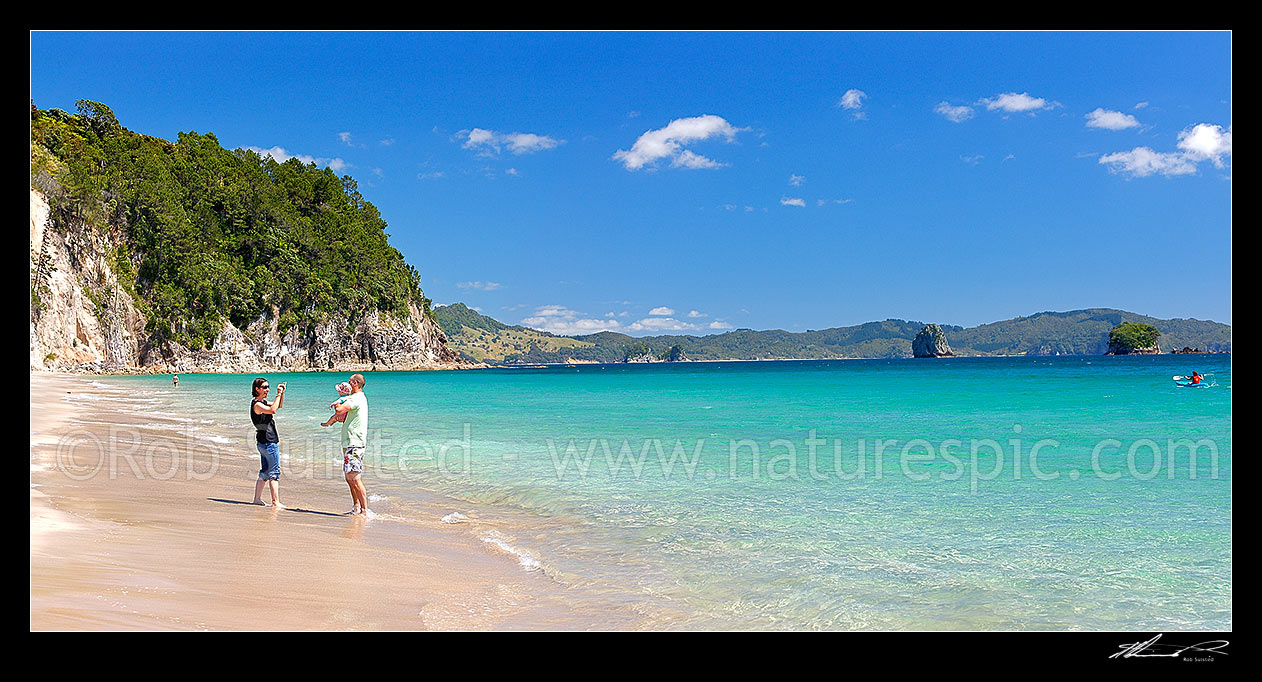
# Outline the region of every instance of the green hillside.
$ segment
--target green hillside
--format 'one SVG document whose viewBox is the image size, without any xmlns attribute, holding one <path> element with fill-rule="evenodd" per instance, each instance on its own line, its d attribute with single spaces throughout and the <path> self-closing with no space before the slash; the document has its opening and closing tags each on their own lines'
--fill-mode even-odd
<svg viewBox="0 0 1262 682">
<path fill-rule="evenodd" d="M 110 266 L 144 318 L 147 343 L 160 348 L 174 342 L 196 351 L 210 343 L 229 320 L 240 329 L 263 316 L 276 319 L 281 334 L 295 327 L 306 334 L 333 311 L 353 322 L 375 310 L 407 315 L 411 305 L 427 312 L 429 303 L 420 290 L 418 274 L 388 242 L 387 226 L 376 208 L 360 194 L 353 179 L 291 158 L 282 164 L 249 151 L 224 149 L 212 133 L 181 132 L 175 143 L 124 129 L 107 105 L 80 99 L 77 114 L 31 106 L 31 184 L 50 201 L 51 229 L 88 241 L 105 233 L 117 246 Z M 42 264 L 32 271 L 32 311 L 39 311 L 48 273 Z"/>
<path fill-rule="evenodd" d="M 654 355 L 663 355 L 676 344 L 692 360 L 724 360 L 854 358 L 911 358 L 911 342 L 923 323 L 893 319 L 846 327 L 798 332 L 741 329 L 708 336 L 672 335 L 637 337 L 609 331 L 571 337 L 559 336 L 519 326 L 508 326 L 459 304 L 435 308 L 435 317 L 448 336 L 452 347 L 465 356 L 493 364 L 541 364 L 575 362 L 619 362 L 645 347 Z M 1189 319 L 1161 320 L 1125 311 L 1109 309 L 1090 309 L 1066 312 L 1049 312 L 967 328 L 941 325 L 955 354 L 964 356 L 1013 355 L 1102 354 L 1107 350 L 1110 329 L 1125 321 L 1151 324 L 1161 332 L 1161 346 L 1167 351 L 1188 346 L 1208 351 L 1231 351 L 1231 326 L 1214 322 Z"/>
<path fill-rule="evenodd" d="M 566 362 L 568 358 L 582 356 L 584 352 L 593 349 L 595 344 L 569 337 L 559 336 L 525 327 L 506 325 L 469 308 L 462 303 L 433 308 L 434 319 L 448 336 L 448 345 L 465 359 L 493 364 L 514 363 L 537 363 L 542 361 L 531 359 L 538 357 L 556 358 L 546 362 Z"/>
<path fill-rule="evenodd" d="M 1137 322 L 1151 325 L 1161 332 L 1160 343 L 1164 352 L 1186 346 L 1209 351 L 1225 351 L 1231 348 L 1231 327 L 1220 323 L 1190 319 L 1163 320 L 1125 311 L 1110 309 L 1089 309 L 1067 312 L 1046 312 L 955 331 L 947 329 L 948 339 L 954 351 L 979 355 L 992 354 L 1003 355 L 1102 354 L 1107 351 L 1110 330 L 1123 322 Z"/>
</svg>

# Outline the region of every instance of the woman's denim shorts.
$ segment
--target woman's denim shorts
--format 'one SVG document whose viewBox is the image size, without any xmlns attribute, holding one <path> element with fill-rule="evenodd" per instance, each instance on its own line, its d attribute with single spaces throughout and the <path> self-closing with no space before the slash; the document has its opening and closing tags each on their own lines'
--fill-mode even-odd
<svg viewBox="0 0 1262 682">
<path fill-rule="evenodd" d="M 257 448 L 261 458 L 261 468 L 258 475 L 259 480 L 279 480 L 280 476 L 279 448 L 277 443 L 257 443 Z"/>
</svg>

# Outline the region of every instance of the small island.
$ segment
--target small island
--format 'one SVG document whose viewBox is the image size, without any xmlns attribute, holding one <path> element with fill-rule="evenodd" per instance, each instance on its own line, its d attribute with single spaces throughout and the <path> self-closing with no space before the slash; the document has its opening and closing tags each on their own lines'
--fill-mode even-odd
<svg viewBox="0 0 1262 682">
<path fill-rule="evenodd" d="M 940 326 L 936 324 L 925 324 L 913 339 L 912 346 L 913 357 L 920 358 L 953 357 L 954 355 L 946 339 L 945 334 Z"/>
<path fill-rule="evenodd" d="M 1151 325 L 1135 322 L 1123 322 L 1112 329 L 1109 334 L 1108 348 L 1107 355 L 1157 354 L 1161 352 L 1158 342 L 1161 332 Z"/>
</svg>

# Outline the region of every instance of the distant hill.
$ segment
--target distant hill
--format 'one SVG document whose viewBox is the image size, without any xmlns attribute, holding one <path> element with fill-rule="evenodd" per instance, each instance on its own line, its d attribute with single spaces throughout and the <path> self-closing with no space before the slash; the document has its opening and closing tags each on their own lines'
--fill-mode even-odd
<svg viewBox="0 0 1262 682">
<path fill-rule="evenodd" d="M 1017 355 L 1102 354 L 1107 351 L 1109 330 L 1123 322 L 1139 322 L 1154 326 L 1162 333 L 1158 343 L 1165 352 L 1187 346 L 1209 351 L 1229 351 L 1231 347 L 1231 326 L 1215 322 L 1180 318 L 1164 320 L 1120 310 L 1108 309 L 1089 309 L 1067 312 L 1046 312 L 955 331 L 947 330 L 952 347 L 958 353 L 961 347 L 973 355 Z"/>
<path fill-rule="evenodd" d="M 448 345 L 464 359 L 492 364 L 519 363 L 535 364 L 542 363 L 562 363 L 573 357 L 585 356 L 585 352 L 595 347 L 595 343 L 557 335 L 521 326 L 509 326 L 471 309 L 461 302 L 445 306 L 438 306 L 432 309 L 434 319 L 448 335 Z M 601 360 L 606 362 L 620 361 L 621 357 L 616 360 Z"/>
<path fill-rule="evenodd" d="M 446 333 L 452 348 L 468 359 L 495 364 L 540 364 L 574 362 L 621 362 L 631 347 L 646 345 L 657 355 L 678 344 L 688 358 L 695 360 L 741 359 L 911 358 L 911 342 L 924 323 L 894 319 L 845 327 L 799 332 L 741 329 L 708 336 L 674 335 L 635 337 L 611 331 L 569 337 L 501 323 L 459 303 L 434 308 L 434 318 Z M 966 328 L 952 325 L 941 325 L 954 352 L 962 356 L 1102 354 L 1107 350 L 1109 330 L 1124 321 L 1149 323 L 1161 331 L 1160 346 L 1166 352 L 1188 346 L 1207 351 L 1231 351 L 1231 327 L 1221 323 L 1191 319 L 1162 320 L 1126 311 L 1100 308 L 1063 312 L 1048 312 Z"/>
</svg>

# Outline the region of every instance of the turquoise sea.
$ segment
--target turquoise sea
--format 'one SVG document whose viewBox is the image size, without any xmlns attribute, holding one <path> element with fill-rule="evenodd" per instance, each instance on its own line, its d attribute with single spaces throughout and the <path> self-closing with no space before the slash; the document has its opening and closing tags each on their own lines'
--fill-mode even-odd
<svg viewBox="0 0 1262 682">
<path fill-rule="evenodd" d="M 366 485 L 386 523 L 440 513 L 531 570 L 660 627 L 927 630 L 1231 630 L 1231 364 L 1229 355 L 1110 357 L 1103 356 L 690 363 L 366 374 L 371 424 Z M 169 375 L 101 377 L 101 383 L 140 391 L 161 401 L 150 410 L 256 460 L 247 412 L 251 375 L 187 375 L 173 391 Z M 336 430 L 319 427 L 345 373 L 265 374 L 273 386 L 288 381 L 287 403 L 277 418 L 287 476 L 328 477 L 330 486 L 342 486 Z M 1211 375 L 1206 388 L 1178 388 L 1170 377 L 1196 371 Z"/>
</svg>

